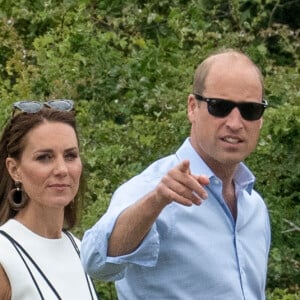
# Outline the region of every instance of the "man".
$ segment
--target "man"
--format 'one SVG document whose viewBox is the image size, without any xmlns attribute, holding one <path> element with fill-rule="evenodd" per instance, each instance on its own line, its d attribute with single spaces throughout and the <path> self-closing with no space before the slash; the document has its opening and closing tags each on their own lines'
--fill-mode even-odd
<svg viewBox="0 0 300 300">
<path fill-rule="evenodd" d="M 210 56 L 199 65 L 195 73 L 193 88 L 193 93 L 188 96 L 188 117 L 191 124 L 191 134 L 176 153 L 155 162 L 142 172 L 117 189 L 106 214 L 89 230 L 85 233 L 82 244 L 82 260 L 87 272 L 93 277 L 104 280 L 115 281 L 119 299 L 184 300 L 260 300 L 264 299 L 268 255 L 270 244 L 270 230 L 268 213 L 263 200 L 253 188 L 255 178 L 249 170 L 242 162 L 256 147 L 262 122 L 262 115 L 268 103 L 263 99 L 263 85 L 262 76 L 258 68 L 245 54 L 232 50 L 227 50 Z"/>
</svg>

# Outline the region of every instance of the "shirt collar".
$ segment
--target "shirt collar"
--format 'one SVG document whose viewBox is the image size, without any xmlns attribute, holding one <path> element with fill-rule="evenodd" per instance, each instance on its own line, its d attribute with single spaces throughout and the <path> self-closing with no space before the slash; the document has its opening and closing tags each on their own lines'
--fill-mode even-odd
<svg viewBox="0 0 300 300">
<path fill-rule="evenodd" d="M 188 137 L 177 151 L 176 155 L 179 159 L 181 161 L 186 159 L 190 161 L 190 169 L 193 174 L 202 174 L 208 176 L 208 178 L 216 178 L 216 176 L 196 151 L 191 144 Z M 240 189 L 245 189 L 250 195 L 253 189 L 255 181 L 255 177 L 251 171 L 247 167 L 242 161 L 238 166 L 236 171 L 234 177 L 235 184 L 239 186 Z"/>
</svg>

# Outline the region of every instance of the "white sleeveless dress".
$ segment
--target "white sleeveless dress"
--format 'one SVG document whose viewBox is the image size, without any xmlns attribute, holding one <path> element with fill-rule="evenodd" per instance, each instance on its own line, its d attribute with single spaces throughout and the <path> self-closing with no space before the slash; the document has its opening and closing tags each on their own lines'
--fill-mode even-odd
<svg viewBox="0 0 300 300">
<path fill-rule="evenodd" d="M 33 263 L 18 246 L 15 247 L 6 237 L 0 234 L 0 264 L 4 269 L 9 279 L 12 291 L 12 296 L 11 300 L 36 300 L 40 299 L 53 300 L 61 299 L 66 300 L 82 300 L 97 299 L 97 297 L 90 279 L 84 272 L 79 256 L 70 238 L 64 232 L 61 238 L 57 239 L 48 239 L 40 236 L 34 233 L 14 219 L 10 219 L 4 225 L 0 226 L 0 230 L 5 231 L 21 245 L 33 260 Z M 45 279 L 34 265 L 34 261 L 38 267 L 45 275 Z M 73 237 L 77 246 L 80 247 L 80 241 Z M 50 287 L 52 285 L 54 289 Z"/>
</svg>

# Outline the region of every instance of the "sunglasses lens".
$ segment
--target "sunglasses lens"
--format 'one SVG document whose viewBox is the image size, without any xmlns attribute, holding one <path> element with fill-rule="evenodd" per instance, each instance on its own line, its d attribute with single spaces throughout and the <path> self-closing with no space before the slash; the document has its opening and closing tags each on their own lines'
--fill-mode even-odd
<svg viewBox="0 0 300 300">
<path fill-rule="evenodd" d="M 211 115 L 218 117 L 224 117 L 228 115 L 234 107 L 234 104 L 231 102 L 223 100 L 211 99 L 210 99 L 208 103 L 208 110 Z"/>
<path fill-rule="evenodd" d="M 48 107 L 58 110 L 63 111 L 71 111 L 73 108 L 73 104 L 74 104 L 72 100 L 52 100 L 45 103 Z"/>
<path fill-rule="evenodd" d="M 43 104 L 39 102 L 31 101 L 20 101 L 15 103 L 14 104 L 14 108 L 17 109 L 18 109 L 23 112 L 30 113 L 34 113 L 38 112 L 41 108 Z"/>
<path fill-rule="evenodd" d="M 210 114 L 216 117 L 221 117 L 221 118 L 225 117 L 231 112 L 234 107 L 238 107 L 239 110 L 241 115 L 245 120 L 252 121 L 260 119 L 263 114 L 264 110 L 265 110 L 266 104 L 249 102 L 245 103 L 240 103 L 238 104 L 234 102 L 228 100 L 216 99 L 208 99 L 207 104 L 208 102 L 208 110 Z"/>
<path fill-rule="evenodd" d="M 240 114 L 241 112 L 242 117 L 246 120 L 252 121 L 260 119 L 263 114 L 265 107 L 263 104 L 257 103 L 241 103 L 239 106 Z"/>
</svg>

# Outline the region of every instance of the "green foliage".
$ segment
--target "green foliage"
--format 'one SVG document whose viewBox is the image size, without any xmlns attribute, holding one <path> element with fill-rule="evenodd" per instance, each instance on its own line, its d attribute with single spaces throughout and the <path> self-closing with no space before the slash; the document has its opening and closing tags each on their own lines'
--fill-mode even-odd
<svg viewBox="0 0 300 300">
<path fill-rule="evenodd" d="M 268 291 L 266 300 L 300 300 L 300 294 L 299 292 L 295 293 L 291 293 L 286 289 L 282 289 L 276 288 L 271 292 L 269 293 Z"/>
<path fill-rule="evenodd" d="M 272 247 L 270 257 L 268 280 L 268 300 L 286 299 L 299 300 L 300 244 L 299 222 L 300 218 L 299 165 L 300 98 L 299 1 L 261 0 L 252 1 L 248 0 L 189 0 L 118 1 L 72 0 L 57 1 L 25 0 L 16 1 L 0 0 L 0 125 L 11 114 L 11 103 L 20 99 L 72 98 L 76 101 L 77 116 L 80 127 L 82 152 L 89 186 L 81 221 L 75 233 L 80 237 L 86 229 L 94 224 L 107 208 L 112 193 L 121 183 L 138 173 L 154 160 L 170 153 L 179 146 L 189 133 L 189 126 L 186 116 L 187 95 L 191 90 L 194 68 L 209 53 L 217 48 L 226 47 L 241 49 L 251 56 L 261 68 L 265 78 L 265 96 L 275 108 L 267 109 L 261 139 L 256 152 L 246 161 L 257 177 L 256 188 L 264 197 L 270 210 L 272 229 Z M 116 299 L 112 283 L 96 282 L 101 299 Z"/>
<path fill-rule="evenodd" d="M 256 152 L 248 159 L 248 163 L 257 175 L 257 188 L 264 196 L 268 206 L 270 213 L 272 229 L 272 247 L 269 265 L 269 287 L 294 288 L 300 281 L 300 225 L 299 221 L 300 213 L 300 192 L 298 187 L 300 186 L 300 146 L 299 142 L 300 132 L 300 106 L 290 104 L 295 102 L 294 97 L 291 102 L 280 106 L 275 109 L 271 109 L 266 112 L 264 126 L 261 139 Z"/>
</svg>

